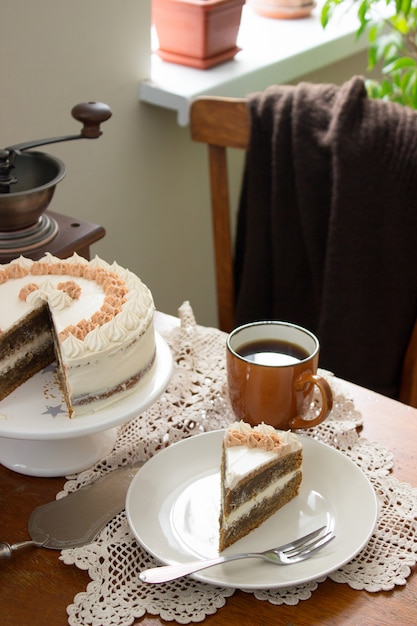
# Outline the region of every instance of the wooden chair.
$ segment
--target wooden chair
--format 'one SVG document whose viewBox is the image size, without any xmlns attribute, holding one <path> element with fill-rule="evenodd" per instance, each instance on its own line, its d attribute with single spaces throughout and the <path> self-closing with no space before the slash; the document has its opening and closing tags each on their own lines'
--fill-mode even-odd
<svg viewBox="0 0 417 626">
<path fill-rule="evenodd" d="M 219 328 L 228 333 L 235 324 L 233 261 L 232 240 L 231 231 L 228 176 L 226 154 L 226 148 L 248 149 L 250 130 L 250 119 L 245 100 L 237 99 L 210 97 L 202 97 L 194 101 L 191 107 L 190 120 L 191 135 L 193 140 L 208 144 L 211 194 L 212 222 L 213 229 L 217 298 L 217 305 Z"/>
<path fill-rule="evenodd" d="M 196 99 L 191 105 L 190 120 L 191 137 L 194 141 L 208 144 L 212 217 L 215 259 L 215 265 L 219 329 L 229 333 L 235 325 L 234 282 L 228 175 L 226 153 L 226 148 L 248 149 L 250 134 L 250 118 L 245 99 L 224 98 L 207 96 Z M 417 408 L 417 320 L 404 358 L 403 364 L 399 399 L 404 403 Z"/>
</svg>

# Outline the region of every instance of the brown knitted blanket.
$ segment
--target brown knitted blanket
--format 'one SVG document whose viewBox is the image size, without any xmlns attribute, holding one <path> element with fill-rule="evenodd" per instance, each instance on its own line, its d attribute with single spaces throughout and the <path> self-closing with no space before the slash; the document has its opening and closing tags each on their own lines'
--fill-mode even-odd
<svg viewBox="0 0 417 626">
<path fill-rule="evenodd" d="M 321 345 L 320 365 L 347 379 L 397 398 L 402 359 L 417 312 L 417 113 L 406 107 L 367 98 L 362 78 L 355 77 L 341 87 L 301 83 L 296 86 L 275 86 L 249 98 L 252 128 L 239 209 L 236 247 L 237 323 L 260 319 L 281 319 L 304 325 L 318 335 Z"/>
</svg>

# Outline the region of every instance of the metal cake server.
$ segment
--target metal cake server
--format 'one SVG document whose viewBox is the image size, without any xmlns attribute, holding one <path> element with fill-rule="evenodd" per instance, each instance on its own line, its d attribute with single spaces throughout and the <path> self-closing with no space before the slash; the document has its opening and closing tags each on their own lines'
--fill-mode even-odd
<svg viewBox="0 0 417 626">
<path fill-rule="evenodd" d="M 9 559 L 15 551 L 26 547 L 33 546 L 59 550 L 82 546 L 92 542 L 105 525 L 109 521 L 124 508 L 127 490 L 140 465 L 133 467 L 123 467 L 110 472 L 95 481 L 60 499 L 35 508 L 29 519 L 28 529 L 31 540 L 10 544 L 6 542 L 0 543 L 0 559 Z"/>
</svg>

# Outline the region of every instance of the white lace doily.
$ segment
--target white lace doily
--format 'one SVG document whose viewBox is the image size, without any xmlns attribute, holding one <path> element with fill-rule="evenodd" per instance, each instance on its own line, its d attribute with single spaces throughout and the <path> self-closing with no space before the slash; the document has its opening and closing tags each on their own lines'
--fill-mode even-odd
<svg viewBox="0 0 417 626">
<path fill-rule="evenodd" d="M 167 390 L 147 412 L 120 427 L 116 444 L 112 453 L 94 467 L 68 479 L 58 498 L 121 465 L 135 465 L 147 460 L 158 450 L 191 435 L 224 427 L 234 421 L 226 390 L 225 352 L 225 334 L 217 330 L 196 325 L 190 305 L 186 302 L 179 311 L 181 325 L 165 336 L 174 356 L 175 365 L 172 379 Z M 84 626 L 91 624 L 127 626 L 146 613 L 183 624 L 200 621 L 224 606 L 233 589 L 216 587 L 187 578 L 162 585 L 149 585 L 140 581 L 137 575 L 140 570 L 157 564 L 151 556 L 143 550 L 131 536 L 125 515 L 123 511 L 108 524 L 94 543 L 83 547 L 62 551 L 60 559 L 88 571 L 91 581 L 84 592 L 78 593 L 67 610 L 70 626 Z M 355 559 L 329 576 L 332 580 L 371 592 L 391 589 L 397 585 L 404 585 L 417 559 L 417 490 L 389 475 L 393 465 L 391 453 L 386 449 L 359 436 L 357 430 L 361 423 L 361 416 L 330 374 L 325 372 L 335 396 L 333 412 L 323 424 L 303 432 L 335 447 L 351 458 L 372 481 L 379 500 L 379 515 L 377 527 L 369 543 Z M 287 589 L 253 591 L 255 597 L 272 603 L 293 605 L 310 597 L 322 580 Z"/>
</svg>

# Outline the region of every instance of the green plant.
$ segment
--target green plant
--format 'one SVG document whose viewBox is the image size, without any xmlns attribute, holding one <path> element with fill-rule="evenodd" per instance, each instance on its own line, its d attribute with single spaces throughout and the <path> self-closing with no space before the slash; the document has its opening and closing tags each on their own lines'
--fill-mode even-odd
<svg viewBox="0 0 417 626">
<path fill-rule="evenodd" d="M 325 0 L 321 13 L 321 22 L 324 28 L 343 7 L 349 10 L 356 6 L 359 22 L 359 26 L 356 34 L 358 38 L 367 32 L 369 45 L 368 52 L 368 71 L 375 70 L 380 70 L 381 76 L 380 80 L 372 79 L 366 79 L 367 92 L 370 97 L 394 101 L 417 109 L 417 0 Z"/>
</svg>

